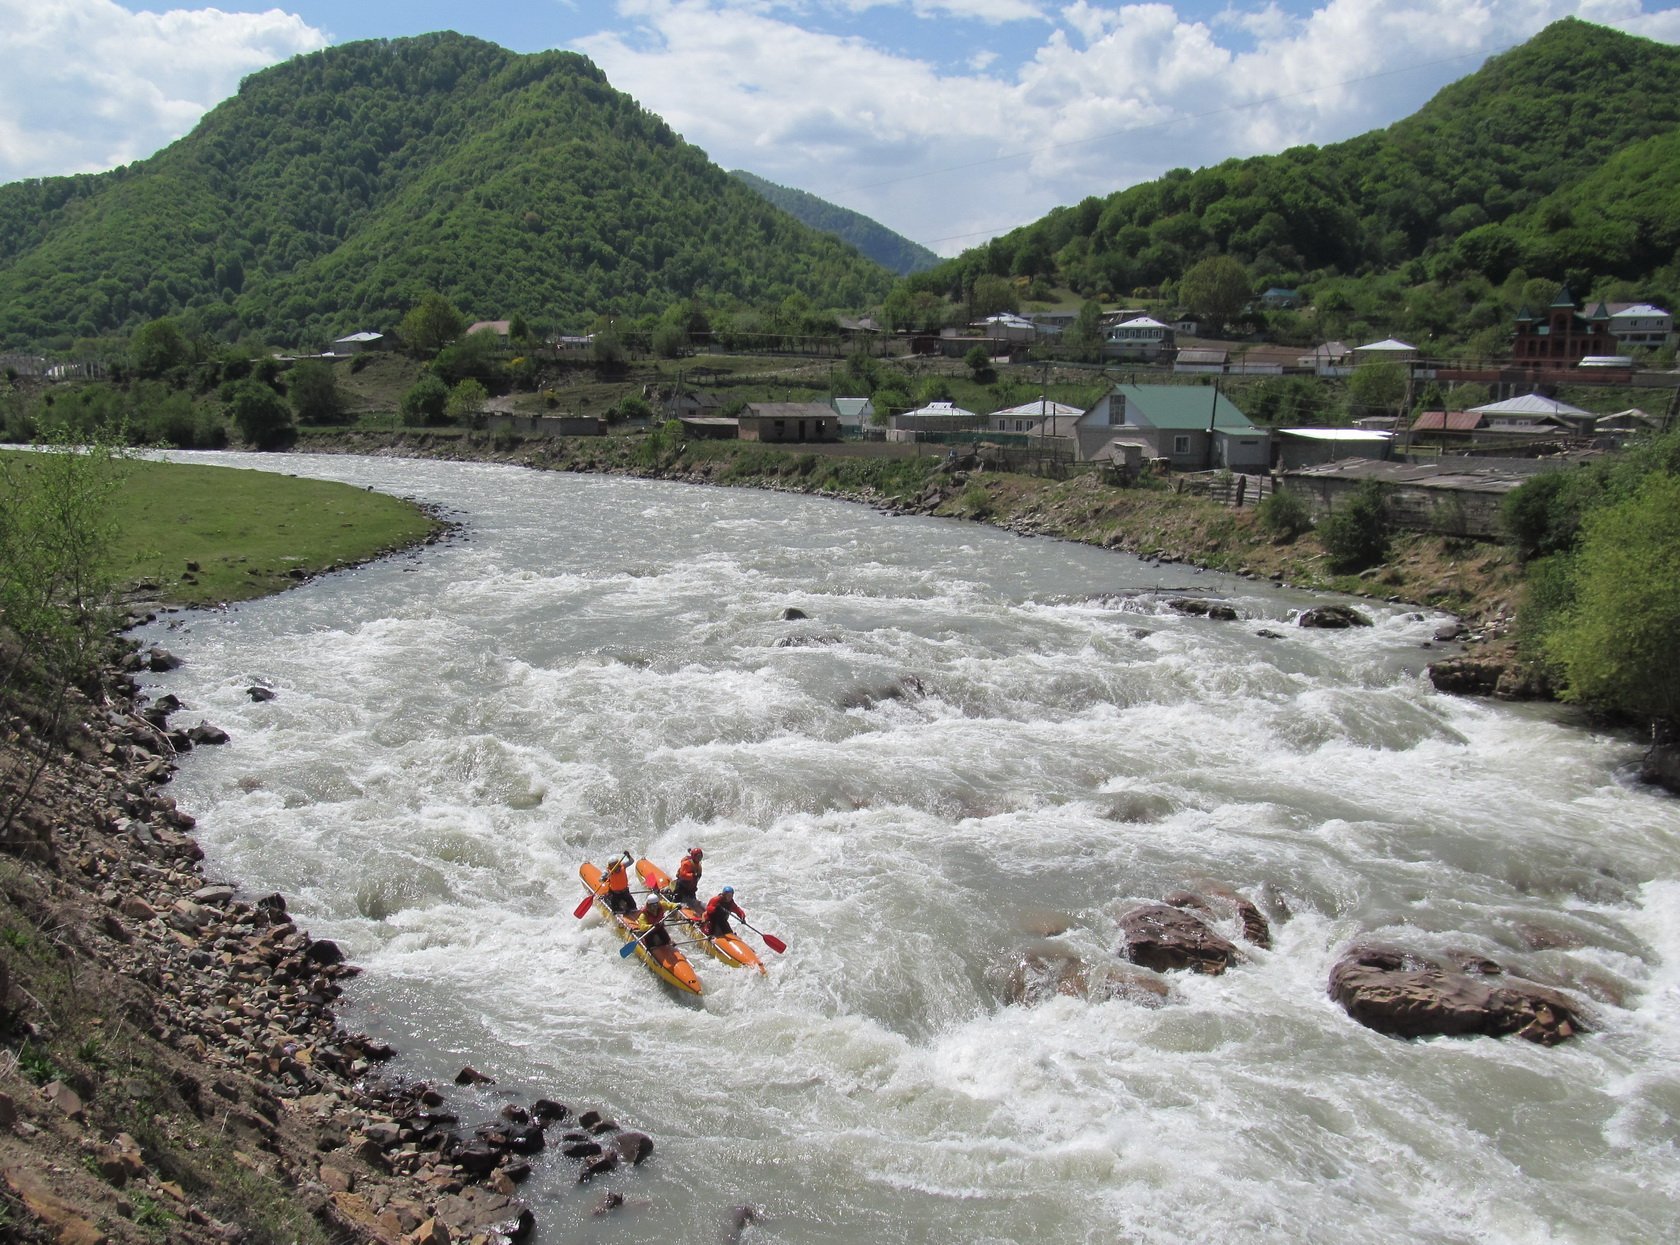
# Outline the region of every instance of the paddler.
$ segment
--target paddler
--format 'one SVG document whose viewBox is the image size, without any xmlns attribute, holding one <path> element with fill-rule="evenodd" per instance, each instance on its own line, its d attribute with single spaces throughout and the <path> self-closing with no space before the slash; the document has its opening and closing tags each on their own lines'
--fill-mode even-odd
<svg viewBox="0 0 1680 1245">
<path fill-rule="evenodd" d="M 625 851 L 608 866 L 603 878 L 605 889 L 605 902 L 611 911 L 621 914 L 631 914 L 636 912 L 637 906 L 631 894 L 628 867 L 632 860 L 630 853 Z"/>
<path fill-rule="evenodd" d="M 678 902 L 693 907 L 701 906 L 698 896 L 698 887 L 702 874 L 702 866 L 703 850 L 698 847 L 691 847 L 678 866 L 675 880 L 672 889 L 673 898 Z"/>
<path fill-rule="evenodd" d="M 667 913 L 674 905 L 656 895 L 650 895 L 639 914 L 640 925 L 647 931 L 638 937 L 644 947 L 649 948 L 669 946 L 672 940 L 664 924 Z"/>
<path fill-rule="evenodd" d="M 728 916 L 732 914 L 744 920 L 745 916 L 744 910 L 734 900 L 734 890 L 732 886 L 726 886 L 706 904 L 701 923 L 703 932 L 709 937 L 714 938 L 732 934 L 733 930 L 729 923 Z"/>
</svg>

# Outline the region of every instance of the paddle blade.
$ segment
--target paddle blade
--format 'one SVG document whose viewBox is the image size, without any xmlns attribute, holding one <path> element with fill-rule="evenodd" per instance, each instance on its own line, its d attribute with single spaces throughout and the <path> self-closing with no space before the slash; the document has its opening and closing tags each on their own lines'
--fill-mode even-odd
<svg viewBox="0 0 1680 1245">
<path fill-rule="evenodd" d="M 581 919 L 589 910 L 593 904 L 596 896 L 592 893 L 585 896 L 580 904 L 574 911 L 574 917 Z"/>
<path fill-rule="evenodd" d="M 634 941 L 626 942 L 618 953 L 620 958 L 629 958 L 632 953 L 637 949 L 639 943 Z"/>
<path fill-rule="evenodd" d="M 785 942 L 773 935 L 761 932 L 761 937 L 764 942 L 770 949 L 779 954 L 785 952 L 787 948 Z"/>
</svg>

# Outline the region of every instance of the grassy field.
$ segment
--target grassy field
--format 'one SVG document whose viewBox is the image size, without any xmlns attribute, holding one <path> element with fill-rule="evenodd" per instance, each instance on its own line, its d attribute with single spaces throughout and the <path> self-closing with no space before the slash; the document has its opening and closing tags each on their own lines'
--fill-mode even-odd
<svg viewBox="0 0 1680 1245">
<path fill-rule="evenodd" d="M 146 461 L 124 463 L 125 480 L 108 516 L 116 533 L 113 551 L 118 580 L 168 604 L 199 604 L 243 600 L 274 592 L 312 574 L 361 561 L 421 541 L 436 529 L 436 522 L 411 502 L 337 483 L 305 480 L 272 472 Z"/>
</svg>

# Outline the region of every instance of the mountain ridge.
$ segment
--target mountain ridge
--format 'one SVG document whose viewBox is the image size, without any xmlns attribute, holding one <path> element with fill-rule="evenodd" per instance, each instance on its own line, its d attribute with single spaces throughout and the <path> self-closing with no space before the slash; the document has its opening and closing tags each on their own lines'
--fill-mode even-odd
<svg viewBox="0 0 1680 1245">
<path fill-rule="evenodd" d="M 372 325 L 389 328 L 423 290 L 437 289 L 478 315 L 580 326 L 599 315 L 652 313 L 686 297 L 767 301 L 798 294 L 819 305 L 859 305 L 882 295 L 892 277 L 845 246 L 767 204 L 611 84 L 593 63 L 573 52 L 516 54 L 482 41 L 446 32 L 407 39 L 360 41 L 301 56 L 250 76 L 186 136 L 144 161 L 105 173 L 0 186 L 0 330 L 10 342 L 127 332 L 151 317 L 187 313 L 213 334 L 304 341 Z"/>
<path fill-rule="evenodd" d="M 895 232 L 869 217 L 799 189 L 778 185 L 746 170 L 736 169 L 729 173 L 775 205 L 811 227 L 830 233 L 853 246 L 863 255 L 900 276 L 928 270 L 941 260 L 935 252 Z"/>
</svg>

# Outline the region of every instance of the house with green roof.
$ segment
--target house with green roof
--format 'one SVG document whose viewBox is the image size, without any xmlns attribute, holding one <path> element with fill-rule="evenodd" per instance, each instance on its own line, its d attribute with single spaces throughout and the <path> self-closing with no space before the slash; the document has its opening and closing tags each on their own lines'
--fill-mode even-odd
<svg viewBox="0 0 1680 1245">
<path fill-rule="evenodd" d="M 1117 386 L 1082 416 L 1076 429 L 1081 460 L 1096 459 L 1111 440 L 1142 442 L 1151 458 L 1165 459 L 1174 470 L 1201 470 L 1224 468 L 1237 472 L 1264 473 L 1270 468 L 1270 435 L 1256 426 L 1215 385 L 1128 384 Z"/>
</svg>

